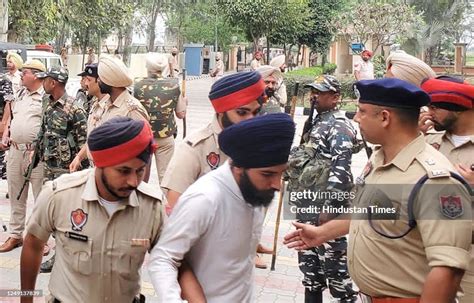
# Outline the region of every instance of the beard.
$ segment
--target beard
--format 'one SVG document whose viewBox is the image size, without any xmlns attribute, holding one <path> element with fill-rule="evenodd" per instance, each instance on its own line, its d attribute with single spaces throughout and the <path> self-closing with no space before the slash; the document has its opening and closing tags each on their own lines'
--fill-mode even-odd
<svg viewBox="0 0 474 303">
<path fill-rule="evenodd" d="M 235 123 L 232 122 L 229 118 L 226 112 L 224 112 L 221 120 L 222 124 L 222 125 L 224 129 L 235 124 Z"/>
<path fill-rule="evenodd" d="M 457 120 L 455 116 L 448 116 L 442 122 L 434 121 L 433 120 L 434 125 L 434 129 L 437 131 L 445 131 L 449 132 L 453 130 L 456 120 Z"/>
<path fill-rule="evenodd" d="M 275 191 L 274 189 L 266 190 L 258 190 L 255 186 L 251 181 L 245 169 L 240 179 L 239 186 L 243 197 L 245 201 L 254 207 L 268 207 L 273 199 Z"/>
<path fill-rule="evenodd" d="M 266 88 L 265 91 L 266 96 L 270 98 L 270 97 L 274 96 L 275 92 L 275 90 L 274 89 Z"/>
<path fill-rule="evenodd" d="M 136 190 L 136 188 L 134 187 L 118 188 L 120 189 L 116 190 L 112 187 L 108 181 L 106 176 L 105 176 L 104 172 L 102 172 L 101 177 L 102 182 L 104 186 L 109 193 L 116 198 L 120 200 L 129 197 L 132 191 Z M 127 194 L 119 194 L 119 190 L 120 191 L 130 192 Z"/>
<path fill-rule="evenodd" d="M 99 88 L 101 93 L 104 94 L 108 94 L 110 95 L 112 91 L 112 87 L 102 82 L 99 82 Z"/>
</svg>

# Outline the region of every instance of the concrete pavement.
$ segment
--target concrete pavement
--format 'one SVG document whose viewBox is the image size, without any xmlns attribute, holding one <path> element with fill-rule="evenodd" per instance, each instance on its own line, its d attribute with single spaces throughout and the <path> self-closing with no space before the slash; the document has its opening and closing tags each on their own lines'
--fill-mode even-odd
<svg viewBox="0 0 474 303">
<path fill-rule="evenodd" d="M 268 269 L 255 269 L 255 288 L 256 302 L 263 303 L 304 302 L 304 290 L 301 284 L 302 275 L 298 268 L 297 255 L 295 251 L 288 249 L 282 245 L 283 236 L 293 229 L 290 221 L 282 220 L 280 225 L 276 265 L 275 271 L 270 271 L 271 255 L 264 255 L 264 259 L 268 264 Z M 189 101 L 187 117 L 187 130 L 188 134 L 201 127 L 210 121 L 214 112 L 207 97 L 208 93 L 213 82 L 212 78 L 201 78 L 187 82 L 187 94 Z M 21 248 L 8 253 L 0 254 L 0 290 L 11 289 L 20 289 L 20 274 L 19 261 Z M 277 200 L 275 199 L 268 212 L 264 223 L 262 243 L 270 248 L 273 244 L 273 239 L 277 208 Z M 7 191 L 7 184 L 6 180 L 0 180 L 0 218 L 8 225 L 10 214 L 9 200 L 4 197 Z M 148 302 L 157 302 L 155 293 L 146 270 L 148 258 L 146 258 L 142 272 L 142 293 L 146 295 Z M 352 170 L 355 176 L 359 175 L 367 159 L 363 151 L 353 157 L 353 165 Z M 39 274 L 36 286 L 37 289 L 43 290 L 44 294 L 48 294 L 48 286 L 49 274 Z M 297 136 L 294 143 L 299 142 L 302 127 L 306 117 L 298 116 L 294 118 L 297 125 Z M 0 302 L 20 302 L 18 297 L 6 298 L 0 296 Z M 28 217 L 33 207 L 32 194 L 30 190 L 30 198 L 28 202 Z M 158 184 L 156 171 L 153 169 L 150 182 Z M 182 138 L 182 123 L 179 119 L 178 124 L 179 129 L 178 140 Z M 4 232 L 0 232 L 0 239 L 2 243 L 9 235 Z M 330 302 L 330 297 L 326 290 L 325 297 L 325 302 Z M 44 298 L 38 298 L 34 302 L 44 302 Z"/>
</svg>

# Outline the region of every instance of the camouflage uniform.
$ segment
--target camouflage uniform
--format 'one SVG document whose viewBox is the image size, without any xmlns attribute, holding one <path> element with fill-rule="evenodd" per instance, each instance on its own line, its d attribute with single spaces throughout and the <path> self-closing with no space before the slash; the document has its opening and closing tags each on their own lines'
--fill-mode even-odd
<svg viewBox="0 0 474 303">
<path fill-rule="evenodd" d="M 69 166 L 72 161 L 81 147 L 86 141 L 86 118 L 84 110 L 75 104 L 75 99 L 68 96 L 66 92 L 59 100 L 53 101 L 49 96 L 44 98 L 43 102 L 45 107 L 41 128 L 38 137 L 39 142 L 42 153 L 42 159 L 45 163 L 44 170 L 44 175 L 46 179 L 51 180 L 56 178 L 65 173 L 69 173 Z M 87 163 L 82 166 L 87 168 Z"/>
<path fill-rule="evenodd" d="M 348 192 L 352 187 L 351 160 L 353 151 L 357 150 L 358 145 L 356 137 L 356 131 L 349 120 L 345 117 L 344 113 L 337 110 L 330 110 L 317 115 L 313 121 L 309 136 L 305 138 L 305 143 L 292 149 L 289 160 L 289 167 L 284 177 L 288 182 L 287 192 L 297 192 L 307 190 L 314 192 L 335 193 L 341 193 Z M 331 295 L 340 302 L 355 302 L 357 293 L 353 290 L 352 283 L 347 268 L 347 241 L 344 236 L 327 242 L 318 247 L 298 253 L 299 266 L 304 275 L 303 284 L 307 290 L 313 293 L 320 293 L 329 286 Z M 291 202 L 298 207 L 307 207 L 314 206 L 320 209 L 324 206 L 345 207 L 349 205 L 349 200 L 326 199 L 322 197 L 314 200 L 298 200 Z M 296 217 L 300 221 L 318 225 L 332 219 L 329 214 L 318 215 L 314 214 L 301 214 Z"/>
<path fill-rule="evenodd" d="M 180 94 L 179 83 L 177 78 L 156 78 L 152 77 L 142 79 L 136 82 L 134 89 L 134 96 L 140 101 L 147 111 L 150 117 L 150 122 L 158 148 L 155 153 L 155 157 L 159 179 L 161 181 L 174 151 L 174 137 L 177 131 L 177 126 L 174 115 Z"/>
<path fill-rule="evenodd" d="M 76 95 L 76 104 L 83 109 L 86 115 L 86 119 L 90 113 L 92 101 L 92 97 L 87 95 L 86 91 L 82 90 L 84 89 L 79 89 Z"/>
<path fill-rule="evenodd" d="M 11 102 L 13 99 L 13 90 L 11 81 L 4 75 L 0 75 L 0 119 L 3 123 L 4 112 L 7 102 Z M 6 170 L 5 155 L 5 151 L 0 151 L 0 179 L 6 179 Z M 8 131 L 6 124 L 4 131 Z M 0 139 L 1 137 L 3 133 L 0 133 Z"/>
</svg>

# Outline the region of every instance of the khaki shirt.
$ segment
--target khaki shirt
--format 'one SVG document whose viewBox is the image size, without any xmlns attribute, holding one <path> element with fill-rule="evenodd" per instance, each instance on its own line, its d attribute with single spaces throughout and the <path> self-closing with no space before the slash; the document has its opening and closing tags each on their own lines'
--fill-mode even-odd
<svg viewBox="0 0 474 303">
<path fill-rule="evenodd" d="M 376 150 L 364 172 L 364 177 L 357 178 L 361 186 L 353 205 L 360 205 L 373 197 L 378 189 L 388 184 L 397 185 L 396 189 L 386 195 L 393 205 L 400 205 L 401 213 L 399 220 L 379 220 L 374 222 L 387 233 L 401 235 L 408 227 L 406 213 L 408 196 L 414 184 L 427 173 L 431 177 L 420 190 L 414 204 L 414 213 L 417 226 L 401 239 L 390 239 L 382 236 L 375 232 L 367 220 L 351 219 L 348 253 L 348 264 L 350 275 L 363 293 L 377 297 L 417 297 L 421 295 L 426 278 L 432 267 L 443 266 L 466 269 L 469 263 L 469 252 L 471 244 L 471 223 L 472 219 L 470 197 L 466 188 L 449 176 L 449 171 L 454 171 L 453 167 L 445 157 L 424 142 L 424 137 L 420 135 L 408 145 L 402 149 L 390 163 L 383 164 L 383 149 Z M 463 208 L 463 212 L 453 219 L 442 214 L 441 199 L 445 196 L 458 198 Z M 426 217 L 428 212 L 432 214 L 430 218 Z M 376 189 L 372 184 L 380 184 Z M 419 220 L 423 216 L 429 220 Z"/>
<path fill-rule="evenodd" d="M 222 130 L 215 116 L 212 122 L 203 128 L 186 137 L 177 147 L 169 163 L 161 184 L 163 188 L 170 189 L 179 193 L 183 193 L 186 189 L 200 177 L 205 174 L 221 165 L 227 160 L 228 156 L 221 151 L 218 146 L 218 135 Z"/>
<path fill-rule="evenodd" d="M 171 65 L 172 71 L 170 71 L 170 75 L 173 71 L 173 75 L 175 77 L 177 77 L 180 71 L 179 69 L 178 60 L 177 62 L 178 55 L 174 56 L 171 54 L 170 53 L 168 60 L 168 64 Z"/>
<path fill-rule="evenodd" d="M 101 119 L 106 109 L 110 104 L 110 97 L 107 93 L 101 100 L 97 100 L 96 96 L 95 98 L 94 96 L 94 102 L 91 108 L 90 115 L 89 113 L 87 124 L 87 135 L 95 128 L 99 126 L 100 126 Z"/>
<path fill-rule="evenodd" d="M 133 297 L 140 292 L 140 271 L 146 252 L 151 250 L 157 242 L 160 234 L 165 216 L 161 201 L 162 197 L 161 191 L 143 182 L 138 187 L 118 209 L 111 217 L 98 201 L 99 196 L 95 181 L 95 169 L 91 169 L 66 175 L 44 185 L 27 225 L 27 232 L 46 242 L 52 232 L 56 237 L 56 260 L 50 277 L 49 288 L 52 296 L 63 302 L 132 302 Z"/>
<path fill-rule="evenodd" d="M 445 132 L 438 132 L 436 133 L 426 133 L 425 138 L 426 142 L 433 146 L 436 149 L 444 155 L 454 164 L 461 164 L 469 168 L 474 164 L 474 135 L 469 136 L 471 140 L 457 147 L 455 147 L 448 136 Z"/>
<path fill-rule="evenodd" d="M 31 143 L 36 139 L 41 126 L 43 106 L 42 102 L 44 93 L 43 87 L 42 86 L 35 91 L 31 92 L 25 88 L 20 90 L 16 98 L 12 103 L 12 113 L 13 115 L 10 126 L 10 137 L 12 141 L 18 144 L 24 144 Z"/>
<path fill-rule="evenodd" d="M 11 81 L 14 94 L 15 94 L 20 90 L 22 86 L 21 73 L 18 69 L 13 75 L 8 72 L 7 74 L 6 72 L 6 77 Z"/>
<path fill-rule="evenodd" d="M 99 125 L 111 119 L 111 118 L 119 116 L 132 118 L 132 119 L 149 121 L 149 116 L 146 110 L 143 106 L 137 99 L 130 95 L 128 91 L 124 90 L 117 98 L 113 103 L 110 102 L 108 107 L 107 107 L 100 120 L 98 125 Z"/>
<path fill-rule="evenodd" d="M 261 66 L 261 62 L 259 60 L 255 59 L 253 59 L 250 64 L 250 66 L 251 70 L 255 71 L 257 69 Z"/>
</svg>

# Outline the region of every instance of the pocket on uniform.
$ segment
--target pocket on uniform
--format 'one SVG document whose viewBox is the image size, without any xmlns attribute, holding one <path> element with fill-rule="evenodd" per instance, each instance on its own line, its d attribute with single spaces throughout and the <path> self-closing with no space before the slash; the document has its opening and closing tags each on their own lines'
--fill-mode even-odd
<svg viewBox="0 0 474 303">
<path fill-rule="evenodd" d="M 91 275 L 93 267 L 92 264 L 92 241 L 90 239 L 86 242 L 70 239 L 61 234 L 61 236 L 65 252 L 68 256 L 68 260 L 65 262 L 69 262 L 74 270 L 84 275 Z"/>
<path fill-rule="evenodd" d="M 147 251 L 147 247 L 143 246 L 132 246 L 132 242 L 129 240 L 122 240 L 120 246 L 118 260 L 117 264 L 117 268 L 119 275 L 119 280 L 121 292 L 123 294 L 131 294 L 135 295 L 139 292 L 140 284 L 140 270 L 144 260 Z"/>
</svg>

